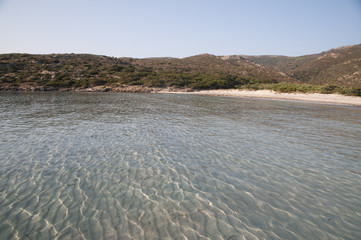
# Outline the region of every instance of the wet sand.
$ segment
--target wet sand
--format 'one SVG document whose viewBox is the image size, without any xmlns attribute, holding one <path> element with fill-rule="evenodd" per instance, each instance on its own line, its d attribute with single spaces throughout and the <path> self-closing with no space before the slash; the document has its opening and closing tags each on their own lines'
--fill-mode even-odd
<svg viewBox="0 0 361 240">
<path fill-rule="evenodd" d="M 361 97 L 340 95 L 338 94 L 331 94 L 309 93 L 310 94 L 302 93 L 280 93 L 270 90 L 256 90 L 258 91 L 244 90 L 231 89 L 229 90 L 205 90 L 189 92 L 178 92 L 166 90 L 160 91 L 160 93 L 173 93 L 192 94 L 203 95 L 226 96 L 240 97 L 253 98 L 276 99 L 302 101 L 324 103 L 337 104 L 354 105 L 361 106 Z"/>
</svg>

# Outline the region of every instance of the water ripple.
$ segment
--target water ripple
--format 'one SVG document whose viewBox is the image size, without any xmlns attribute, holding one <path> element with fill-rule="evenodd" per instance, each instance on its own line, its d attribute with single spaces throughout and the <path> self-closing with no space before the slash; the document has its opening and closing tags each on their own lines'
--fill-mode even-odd
<svg viewBox="0 0 361 240">
<path fill-rule="evenodd" d="M 3 239 L 252 239 L 361 239 L 361 210 L 361 112 L 360 108 L 250 99 L 239 99 L 204 96 L 152 95 L 148 94 L 0 93 L 1 136 L 0 141 L 0 233 Z"/>
</svg>

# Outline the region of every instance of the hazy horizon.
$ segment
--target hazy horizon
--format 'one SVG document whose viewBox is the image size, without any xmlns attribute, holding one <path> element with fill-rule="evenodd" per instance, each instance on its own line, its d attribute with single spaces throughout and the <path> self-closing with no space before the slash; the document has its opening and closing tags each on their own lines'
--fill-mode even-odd
<svg viewBox="0 0 361 240">
<path fill-rule="evenodd" d="M 216 55 L 211 53 L 200 53 L 193 55 L 181 57 L 166 56 L 146 57 L 142 57 L 122 56 L 117 56 L 101 54 L 81 52 L 77 53 L 69 52 L 63 52 L 55 53 L 57 52 L 47 53 L 38 53 L 18 52 L 12 52 L 0 53 L 1 54 L 26 54 L 43 55 L 60 54 L 58 55 L 65 54 L 77 54 L 82 55 L 80 54 L 91 55 L 104 56 L 108 57 L 125 58 L 136 58 L 140 59 L 151 58 L 174 58 L 181 59 L 185 58 L 199 55 L 208 54 L 216 56 L 230 56 L 234 55 L 253 56 L 275 56 L 296 57 L 315 54 L 316 54 L 328 51 L 333 49 L 337 49 L 339 48 L 352 46 L 361 44 L 360 42 L 359 44 L 340 46 L 328 49 L 326 49 L 320 52 L 309 53 L 304 55 L 300 55 L 294 56 L 287 55 L 267 54 L 262 54 L 252 55 L 239 53 L 239 54 L 220 55 Z"/>
</svg>

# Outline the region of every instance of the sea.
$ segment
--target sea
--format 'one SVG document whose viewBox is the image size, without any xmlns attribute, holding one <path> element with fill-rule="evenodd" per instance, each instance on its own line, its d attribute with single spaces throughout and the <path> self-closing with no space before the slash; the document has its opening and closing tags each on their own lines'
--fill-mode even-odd
<svg viewBox="0 0 361 240">
<path fill-rule="evenodd" d="M 0 92 L 0 239 L 212 239 L 227 240 L 254 239 L 361 239 L 361 108 L 356 106 L 334 105 L 289 101 L 175 94 L 47 92 Z"/>
</svg>

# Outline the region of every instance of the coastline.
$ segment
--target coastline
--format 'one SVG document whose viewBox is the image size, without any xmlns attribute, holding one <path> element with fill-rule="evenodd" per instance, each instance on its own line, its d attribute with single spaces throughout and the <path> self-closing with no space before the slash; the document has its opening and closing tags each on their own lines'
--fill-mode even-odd
<svg viewBox="0 0 361 240">
<path fill-rule="evenodd" d="M 272 90 L 254 90 L 256 91 L 249 90 L 227 89 L 220 90 L 208 90 L 190 91 L 186 91 L 180 92 L 163 90 L 158 93 L 168 93 L 191 94 L 201 95 L 224 96 L 236 97 L 253 98 L 266 99 L 285 100 L 289 100 L 311 102 L 320 103 L 335 104 L 344 105 L 361 106 L 361 97 L 353 96 L 348 96 L 337 94 L 306 93 L 282 93 L 276 92 Z"/>
<path fill-rule="evenodd" d="M 189 88 L 163 87 L 149 87 L 140 85 L 106 86 L 97 86 L 86 88 L 64 88 L 45 86 L 38 86 L 24 84 L 17 86 L 6 85 L 0 86 L 0 91 L 17 91 L 21 92 L 50 91 L 56 91 L 63 92 L 67 91 L 72 92 L 94 92 L 137 93 L 149 93 L 172 94 L 186 94 L 203 95 L 222 96 L 265 99 L 286 100 L 301 101 L 319 103 L 344 105 L 361 106 L 361 97 L 355 96 L 349 96 L 337 94 L 306 93 L 282 93 L 271 90 L 252 90 L 230 89 L 204 90 L 196 90 Z"/>
</svg>

